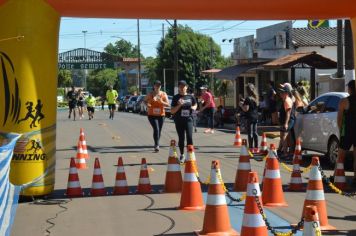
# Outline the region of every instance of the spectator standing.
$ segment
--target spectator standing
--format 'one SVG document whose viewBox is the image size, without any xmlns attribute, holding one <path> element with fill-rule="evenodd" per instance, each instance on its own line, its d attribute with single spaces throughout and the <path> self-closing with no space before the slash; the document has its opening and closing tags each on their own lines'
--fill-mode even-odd
<svg viewBox="0 0 356 236">
<path fill-rule="evenodd" d="M 344 161 L 346 153 L 353 145 L 353 159 L 354 176 L 352 184 L 356 187 L 356 121 L 356 95 L 355 80 L 352 80 L 347 84 L 349 96 L 340 100 L 337 118 L 337 122 L 340 132 L 340 142 L 338 155 L 338 159 Z"/>
<path fill-rule="evenodd" d="M 274 88 L 274 82 L 272 81 L 271 80 L 268 84 L 268 91 L 267 95 L 268 99 L 267 98 L 268 108 L 269 113 L 270 111 L 271 117 L 271 123 L 272 125 L 276 125 L 278 124 L 278 120 L 277 103 L 277 96 L 276 92 Z"/>
<path fill-rule="evenodd" d="M 207 117 L 208 125 L 207 129 L 203 132 L 206 133 L 214 133 L 214 115 L 216 107 L 214 99 L 212 95 L 208 90 L 208 89 L 207 85 L 202 85 L 204 86 L 200 87 L 202 94 L 202 96 L 201 96 L 204 102 L 202 108 L 198 111 L 200 112 L 204 112 L 205 116 Z"/>
<path fill-rule="evenodd" d="M 247 127 L 248 139 L 249 147 L 251 152 L 256 153 L 258 152 L 258 135 L 257 131 L 258 113 L 258 105 L 259 99 L 254 85 L 250 83 L 246 86 L 248 96 L 244 99 L 239 104 L 241 108 L 245 113 L 247 120 Z"/>
<path fill-rule="evenodd" d="M 67 94 L 68 104 L 69 108 L 69 112 L 68 119 L 72 118 L 71 117 L 71 113 L 73 112 L 73 120 L 75 121 L 76 116 L 76 112 L 75 109 L 77 105 L 78 94 L 77 93 L 75 90 L 74 86 L 72 86 L 70 91 Z"/>
<path fill-rule="evenodd" d="M 112 119 L 113 121 L 115 111 L 116 109 L 116 102 L 118 95 L 117 91 L 113 89 L 113 86 L 111 85 L 110 84 L 109 88 L 106 93 L 106 98 L 108 103 L 109 113 L 110 111 L 109 119 Z"/>
<path fill-rule="evenodd" d="M 155 152 L 159 152 L 159 142 L 164 121 L 165 115 L 165 111 L 164 107 L 168 107 L 170 105 L 168 99 L 168 97 L 166 93 L 160 90 L 161 88 L 161 82 L 157 80 L 157 81 L 154 82 L 154 89 L 151 93 L 146 96 L 144 101 L 146 102 L 148 109 L 148 119 L 153 129 L 154 148 Z"/>
<path fill-rule="evenodd" d="M 283 103 L 283 104 L 280 109 L 279 114 L 280 114 L 279 121 L 281 125 L 280 132 L 280 142 L 278 151 L 284 155 L 285 157 L 288 156 L 288 141 L 287 136 L 290 135 L 291 143 L 294 144 L 295 142 L 294 126 L 295 122 L 295 105 L 293 100 L 292 91 L 292 86 L 288 83 L 284 83 L 279 90 L 281 99 L 282 99 Z"/>
<path fill-rule="evenodd" d="M 192 135 L 193 131 L 193 122 L 192 111 L 197 109 L 197 104 L 196 99 L 192 95 L 187 93 L 187 89 L 188 87 L 186 81 L 182 80 L 178 82 L 178 91 L 179 93 L 173 96 L 171 106 L 171 112 L 173 116 L 177 132 L 179 139 L 178 143 L 180 151 L 180 161 L 184 163 L 184 158 L 185 136 L 187 140 L 187 145 L 193 145 L 193 139 Z"/>
</svg>

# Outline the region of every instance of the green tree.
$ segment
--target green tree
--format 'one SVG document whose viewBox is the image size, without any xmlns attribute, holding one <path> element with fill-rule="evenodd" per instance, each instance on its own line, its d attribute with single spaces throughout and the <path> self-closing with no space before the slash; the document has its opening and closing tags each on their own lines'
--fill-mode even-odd
<svg viewBox="0 0 356 236">
<path fill-rule="evenodd" d="M 138 47 L 130 42 L 123 39 L 120 39 L 113 44 L 111 43 L 108 44 L 104 49 L 105 52 L 113 55 L 118 56 L 122 58 L 137 58 L 138 56 Z M 143 58 L 142 54 L 141 53 L 141 58 Z"/>
<path fill-rule="evenodd" d="M 88 91 L 92 93 L 95 96 L 100 96 L 105 95 L 105 93 L 109 85 L 113 85 L 114 89 L 119 90 L 119 84 L 118 74 L 117 70 L 111 69 L 105 69 L 103 70 L 99 70 L 91 71 L 87 79 L 87 87 Z"/>
<path fill-rule="evenodd" d="M 148 78 L 150 83 L 153 84 L 154 81 L 158 79 L 157 77 L 156 70 L 157 64 L 158 62 L 156 58 L 150 57 L 148 57 L 143 61 L 143 65 L 145 69 L 147 78 Z"/>
<path fill-rule="evenodd" d="M 219 45 L 215 43 L 211 37 L 195 32 L 190 27 L 179 25 L 177 30 L 178 34 L 177 38 L 178 44 L 178 59 L 179 57 L 178 65 L 179 71 L 178 76 L 179 80 L 183 79 L 186 80 L 191 87 L 195 86 L 196 88 L 202 84 L 209 84 L 210 77 L 201 75 L 201 71 L 219 66 L 224 64 L 225 60 L 221 55 L 221 49 Z M 164 39 L 161 40 L 157 48 L 157 60 L 156 75 L 158 79 L 162 80 L 164 68 L 172 69 L 174 64 L 174 52 L 173 35 L 174 33 L 172 28 L 170 28 Z M 167 88 L 169 93 L 173 94 L 173 74 L 171 70 L 166 75 L 167 84 L 172 85 Z"/>
<path fill-rule="evenodd" d="M 65 70 L 61 69 L 60 71 L 59 69 L 58 78 L 58 87 L 70 87 L 72 84 L 73 83 L 72 78 L 72 74 L 70 70 Z"/>
</svg>

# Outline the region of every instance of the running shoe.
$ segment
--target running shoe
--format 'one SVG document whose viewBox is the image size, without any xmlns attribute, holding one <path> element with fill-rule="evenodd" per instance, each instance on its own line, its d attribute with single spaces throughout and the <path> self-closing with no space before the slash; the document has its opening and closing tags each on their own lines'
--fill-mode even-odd
<svg viewBox="0 0 356 236">
<path fill-rule="evenodd" d="M 211 129 L 207 129 L 203 132 L 205 133 L 206 133 L 206 134 L 211 132 Z"/>
<path fill-rule="evenodd" d="M 213 129 L 209 132 L 212 134 L 214 134 L 215 131 Z"/>
<path fill-rule="evenodd" d="M 159 152 L 159 146 L 155 146 L 154 149 L 155 152 Z"/>
<path fill-rule="evenodd" d="M 180 163 L 184 163 L 185 162 L 185 158 L 184 154 L 181 154 L 179 159 L 180 161 Z"/>
</svg>

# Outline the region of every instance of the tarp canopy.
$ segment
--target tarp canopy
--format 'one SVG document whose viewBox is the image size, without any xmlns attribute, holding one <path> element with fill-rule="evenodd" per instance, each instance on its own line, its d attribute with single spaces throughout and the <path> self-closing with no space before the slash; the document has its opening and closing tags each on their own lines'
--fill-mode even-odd
<svg viewBox="0 0 356 236">
<path fill-rule="evenodd" d="M 241 74 L 248 71 L 249 70 L 254 69 L 267 62 L 265 61 L 263 62 L 257 62 L 242 64 L 236 65 L 229 67 L 225 68 L 219 72 L 215 74 L 215 77 L 219 79 L 226 80 L 234 80 Z"/>
</svg>

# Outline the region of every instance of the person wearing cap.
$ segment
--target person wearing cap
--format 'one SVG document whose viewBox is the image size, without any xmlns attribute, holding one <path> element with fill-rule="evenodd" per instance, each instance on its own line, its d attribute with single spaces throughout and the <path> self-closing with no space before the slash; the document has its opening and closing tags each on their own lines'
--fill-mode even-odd
<svg viewBox="0 0 356 236">
<path fill-rule="evenodd" d="M 187 93 L 188 87 L 186 81 L 182 80 L 178 82 L 178 91 L 179 93 L 173 96 L 171 106 L 171 112 L 173 115 L 177 133 L 179 138 L 178 144 L 180 151 L 180 161 L 184 163 L 184 157 L 185 135 L 187 139 L 187 145 L 193 145 L 193 137 L 192 139 L 193 131 L 193 122 L 192 111 L 197 109 L 197 104 L 196 99 L 192 95 Z"/>
<path fill-rule="evenodd" d="M 69 108 L 69 112 L 68 119 L 72 118 L 71 117 L 71 113 L 73 112 L 73 118 L 74 122 L 76 118 L 76 113 L 75 109 L 77 105 L 78 100 L 78 93 L 76 91 L 74 86 L 71 86 L 71 90 L 67 93 L 68 104 Z"/>
<path fill-rule="evenodd" d="M 207 85 L 204 85 L 200 87 L 202 93 L 203 105 L 199 111 L 200 112 L 204 112 L 205 116 L 206 115 L 208 122 L 208 126 L 204 133 L 214 133 L 214 114 L 216 107 L 214 99 L 211 93 L 207 91 L 209 90 L 208 89 Z"/>
<path fill-rule="evenodd" d="M 167 94 L 165 92 L 161 91 L 161 83 L 158 79 L 154 83 L 154 90 L 146 96 L 144 100 L 147 105 L 148 111 L 148 119 L 153 129 L 154 148 L 155 152 L 159 152 L 159 144 L 160 138 L 165 116 L 165 111 L 164 107 L 168 107 L 170 105 L 169 103 Z"/>
<path fill-rule="evenodd" d="M 106 98 L 108 103 L 109 113 L 110 111 L 109 119 L 113 119 L 116 107 L 116 102 L 118 95 L 118 94 L 116 90 L 114 90 L 112 85 L 110 85 L 109 88 L 106 93 Z"/>
<path fill-rule="evenodd" d="M 295 105 L 293 99 L 293 97 L 291 93 L 293 88 L 292 87 L 289 83 L 283 83 L 285 84 L 281 84 L 281 88 L 278 89 L 281 98 L 283 102 L 283 104 L 280 109 L 279 112 L 279 121 L 281 126 L 280 133 L 280 137 L 279 152 L 281 152 L 285 157 L 288 156 L 288 141 L 287 137 L 289 133 L 290 134 L 291 142 L 293 145 L 295 142 L 294 126 L 295 122 Z"/>
<path fill-rule="evenodd" d="M 340 132 L 340 140 L 338 156 L 341 160 L 345 160 L 346 151 L 348 151 L 353 145 L 353 156 L 354 160 L 353 162 L 354 174 L 354 178 L 352 183 L 355 187 L 356 183 L 356 95 L 355 80 L 351 80 L 347 85 L 349 96 L 340 100 L 337 118 L 337 122 Z"/>
<path fill-rule="evenodd" d="M 247 121 L 247 128 L 248 138 L 249 148 L 252 153 L 258 153 L 258 135 L 257 131 L 258 113 L 258 107 L 259 99 L 254 85 L 250 83 L 248 83 L 246 87 L 248 96 L 244 99 L 239 104 L 242 110 L 246 113 Z"/>
<path fill-rule="evenodd" d="M 86 99 L 87 108 L 89 120 L 93 119 L 93 117 L 95 110 L 96 101 L 95 97 L 92 96 L 92 94 L 89 94 L 89 95 Z"/>
</svg>

